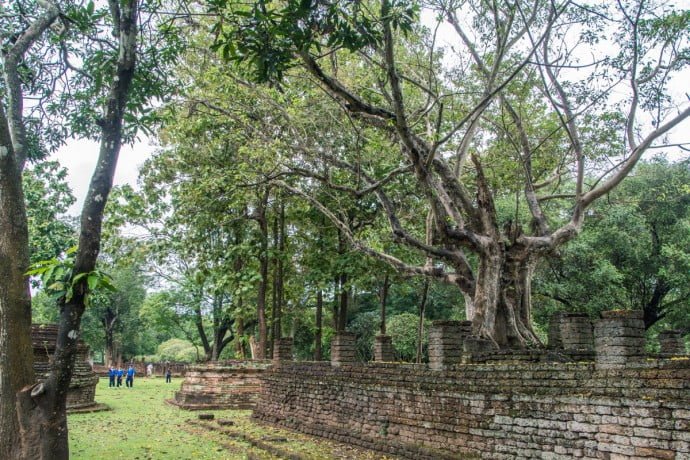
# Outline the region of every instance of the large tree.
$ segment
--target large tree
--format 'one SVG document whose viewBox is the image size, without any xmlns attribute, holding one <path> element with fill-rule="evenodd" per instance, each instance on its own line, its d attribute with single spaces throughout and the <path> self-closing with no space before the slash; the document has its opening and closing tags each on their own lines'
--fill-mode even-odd
<svg viewBox="0 0 690 460">
<path fill-rule="evenodd" d="M 69 458 L 65 409 L 66 394 L 72 374 L 80 324 L 90 291 L 101 277 L 95 269 L 99 252 L 103 211 L 110 190 L 121 144 L 126 139 L 132 139 L 138 128 L 150 121 L 145 105 L 160 89 L 161 66 L 174 57 L 170 53 L 136 68 L 139 25 L 151 25 L 156 21 L 141 20 L 138 0 L 124 0 L 96 6 L 92 1 L 83 5 L 67 1 L 56 4 L 49 2 L 13 2 L 1 17 L 8 34 L 3 35 L 3 72 L 5 79 L 2 108 L 7 108 L 7 118 L 0 109 L 3 163 L 0 174 L 7 185 L 3 185 L 1 227 L 7 261 L 10 272 L 0 279 L 8 308 L 3 308 L 0 329 L 1 337 L 11 336 L 18 342 L 0 341 L 0 355 L 10 358 L 0 369 L 5 384 L 4 374 L 22 375 L 21 379 L 9 379 L 10 386 L 2 388 L 3 403 L 0 424 L 3 428 L 1 454 L 10 458 Z M 34 385 L 30 370 L 32 352 L 29 333 L 30 313 L 26 276 L 28 244 L 24 235 L 26 218 L 21 188 L 16 186 L 29 153 L 53 148 L 69 136 L 83 136 L 100 140 L 99 155 L 81 215 L 78 247 L 62 281 L 64 292 L 57 303 L 60 314 L 57 342 L 49 376 L 42 384 Z M 166 51 L 158 43 L 148 42 L 143 54 Z M 18 395 L 18 405 L 15 412 L 13 401 L 19 383 L 26 385 Z M 25 95 L 31 95 L 35 102 L 25 109 L 23 105 Z M 134 79 L 147 85 L 132 85 Z M 21 425 L 21 444 L 17 441 Z M 44 37 L 51 25 L 50 37 Z"/>
<path fill-rule="evenodd" d="M 0 375 L 0 458 L 20 458 L 21 439 L 14 397 L 21 388 L 32 383 L 34 379 L 31 341 L 30 337 L 31 309 L 28 279 L 25 274 L 29 265 L 29 248 L 27 218 L 21 176 L 27 158 L 28 148 L 26 129 L 23 120 L 23 100 L 21 75 L 20 71 L 24 56 L 29 49 L 58 17 L 59 11 L 54 5 L 30 20 L 29 25 L 14 37 L 14 41 L 9 47 L 4 42 L 2 57 L 4 83 L 3 92 L 4 97 L 0 105 L 0 284 Z"/>
<path fill-rule="evenodd" d="M 86 306 L 86 298 L 89 293 L 88 275 L 94 272 L 99 252 L 103 211 L 111 188 L 123 135 L 123 121 L 135 68 L 137 36 L 138 0 L 132 0 L 121 3 L 111 2 L 111 22 L 118 52 L 111 70 L 112 74 L 105 77 L 110 81 L 106 102 L 99 125 L 101 141 L 98 160 L 89 188 L 82 212 L 78 246 L 71 275 L 68 281 L 69 288 L 59 300 L 60 314 L 56 350 L 52 360 L 51 370 L 46 380 L 39 384 L 23 389 L 19 396 L 18 410 L 23 432 L 23 455 L 27 457 L 52 458 L 69 458 L 66 412 L 66 396 L 73 371 L 81 319 Z"/>
<path fill-rule="evenodd" d="M 220 0 L 212 3 L 212 11 L 223 17 L 216 25 L 216 48 L 225 57 L 250 69 L 256 80 L 293 84 L 296 64 L 351 118 L 347 124 L 359 133 L 357 144 L 335 147 L 321 140 L 313 144 L 299 143 L 305 135 L 296 128 L 284 149 L 294 151 L 300 173 L 329 185 L 336 192 L 375 196 L 387 217 L 393 238 L 433 262 L 418 264 L 384 252 L 359 235 L 340 216 L 311 193 L 313 180 L 296 186 L 279 180 L 281 186 L 305 197 L 331 219 L 355 247 L 404 271 L 434 277 L 457 285 L 465 295 L 467 315 L 473 322 L 473 333 L 505 348 L 539 343 L 531 324 L 531 282 L 537 262 L 580 233 L 588 207 L 620 184 L 647 150 L 664 144 L 667 135 L 690 117 L 686 97 L 672 90 L 671 81 L 687 68 L 690 13 L 642 1 L 600 3 L 586 7 L 574 2 L 498 2 L 466 1 L 434 2 L 431 6 L 454 44 L 439 50 L 441 23 L 426 31 L 417 24 L 418 3 L 405 1 L 357 2 L 344 5 L 293 1 L 249 5 Z M 410 195 L 424 202 L 431 215 L 426 229 L 419 225 L 420 215 L 408 215 Z M 398 147 L 395 154 L 375 139 L 387 139 Z"/>
</svg>

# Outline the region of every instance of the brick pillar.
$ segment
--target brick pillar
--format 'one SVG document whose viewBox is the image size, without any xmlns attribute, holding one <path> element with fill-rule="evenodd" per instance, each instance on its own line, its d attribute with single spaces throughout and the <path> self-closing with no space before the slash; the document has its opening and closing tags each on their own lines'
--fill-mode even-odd
<svg viewBox="0 0 690 460">
<path fill-rule="evenodd" d="M 596 367 L 599 369 L 624 367 L 627 363 L 639 360 L 644 356 L 645 337 L 644 332 L 643 312 L 639 310 L 616 310 L 601 312 L 601 319 L 595 323 L 594 334 L 596 357 Z"/>
<path fill-rule="evenodd" d="M 463 345 L 463 363 L 467 364 L 476 361 L 476 357 L 486 356 L 487 354 L 497 350 L 495 343 L 488 339 L 469 336 L 465 338 Z"/>
<path fill-rule="evenodd" d="M 552 314 L 549 320 L 548 331 L 548 343 L 547 348 L 552 349 L 562 349 L 563 347 L 561 332 L 561 327 L 562 317 L 565 312 L 556 312 Z"/>
<path fill-rule="evenodd" d="M 292 361 L 293 359 L 292 353 L 293 345 L 293 338 L 281 338 L 274 341 L 273 361 Z"/>
<path fill-rule="evenodd" d="M 394 361 L 394 350 L 392 344 L 392 337 L 387 335 L 378 335 L 375 337 L 374 348 L 374 360 L 377 362 L 390 362 Z"/>
<path fill-rule="evenodd" d="M 449 366 L 462 363 L 463 341 L 471 332 L 471 321 L 433 321 L 429 331 L 429 368 L 433 370 L 441 370 Z"/>
<path fill-rule="evenodd" d="M 594 347 L 593 326 L 592 322 L 587 314 L 583 313 L 572 313 L 558 312 L 551 317 L 549 324 L 549 338 L 548 348 L 553 349 L 562 349 L 566 351 L 592 351 Z"/>
<path fill-rule="evenodd" d="M 662 354 L 675 355 L 682 355 L 686 354 L 686 349 L 685 342 L 682 335 L 682 332 L 677 330 L 666 330 L 659 333 L 658 337 L 660 345 L 660 351 Z"/>
<path fill-rule="evenodd" d="M 350 333 L 339 333 L 332 338 L 331 345 L 331 365 L 336 366 L 345 363 L 351 363 L 356 361 L 355 356 L 355 335 Z"/>
</svg>

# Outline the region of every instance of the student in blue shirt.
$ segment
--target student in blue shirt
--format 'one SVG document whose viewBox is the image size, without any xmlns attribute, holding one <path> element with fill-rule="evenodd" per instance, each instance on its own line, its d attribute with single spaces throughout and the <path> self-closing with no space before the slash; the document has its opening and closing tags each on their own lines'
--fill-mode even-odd
<svg viewBox="0 0 690 460">
<path fill-rule="evenodd" d="M 135 373 L 135 371 L 132 365 L 130 365 L 127 371 L 126 382 L 125 382 L 127 387 L 133 387 L 133 380 Z"/>
<path fill-rule="evenodd" d="M 117 387 L 120 387 L 122 384 L 122 378 L 124 374 L 124 372 L 120 367 L 117 371 L 116 375 L 117 379 Z"/>
<path fill-rule="evenodd" d="M 108 375 L 109 379 L 109 387 L 115 387 L 115 382 L 116 370 L 111 366 L 109 369 Z"/>
</svg>

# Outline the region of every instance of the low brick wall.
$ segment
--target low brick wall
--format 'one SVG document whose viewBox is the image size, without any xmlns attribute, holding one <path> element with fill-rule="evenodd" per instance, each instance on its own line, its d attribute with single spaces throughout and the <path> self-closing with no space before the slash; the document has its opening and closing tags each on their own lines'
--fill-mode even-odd
<svg viewBox="0 0 690 460">
<path fill-rule="evenodd" d="M 690 459 L 690 359 L 665 360 L 649 359 L 619 368 L 599 368 L 593 363 L 527 363 L 458 365 L 435 371 L 424 366 L 380 363 L 331 365 L 327 363 L 282 363 L 263 374 L 263 393 L 253 414 L 256 418 L 303 432 L 415 459 L 470 458 L 510 459 L 523 458 L 627 458 Z"/>
<path fill-rule="evenodd" d="M 174 399 L 167 402 L 185 409 L 192 410 L 227 409 L 253 409 L 258 398 L 262 383 L 261 376 L 270 365 L 271 361 L 221 361 L 189 366 L 179 391 L 175 393 Z"/>
<path fill-rule="evenodd" d="M 547 350 L 497 351 L 490 342 L 470 336 L 470 324 L 456 321 L 434 321 L 430 330 L 429 365 L 406 365 L 387 363 L 358 364 L 346 353 L 336 353 L 331 363 L 280 363 L 264 374 L 263 392 L 253 415 L 259 419 L 308 433 L 413 459 L 487 458 L 492 459 L 565 459 L 576 458 L 605 459 L 644 458 L 690 460 L 690 363 L 678 332 L 665 333 L 661 356 L 646 356 L 642 311 L 609 311 L 596 322 L 581 314 L 561 314 L 554 318 L 549 331 L 552 342 Z M 348 344 L 347 337 L 333 341 L 337 345 Z"/>
</svg>

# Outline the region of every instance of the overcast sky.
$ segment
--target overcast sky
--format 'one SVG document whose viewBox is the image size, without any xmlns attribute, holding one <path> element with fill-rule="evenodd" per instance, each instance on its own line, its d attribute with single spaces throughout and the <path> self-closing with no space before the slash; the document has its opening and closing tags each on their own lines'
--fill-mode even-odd
<svg viewBox="0 0 690 460">
<path fill-rule="evenodd" d="M 67 214 L 75 216 L 79 216 L 88 188 L 90 179 L 95 167 L 98 154 L 99 143 L 93 141 L 81 140 L 71 141 L 51 155 L 51 159 L 56 160 L 69 171 L 67 180 L 77 200 L 71 207 Z M 129 184 L 136 187 L 139 168 L 151 155 L 155 147 L 148 138 L 132 146 L 124 145 L 121 151 L 114 180 L 115 185 Z"/>
</svg>

